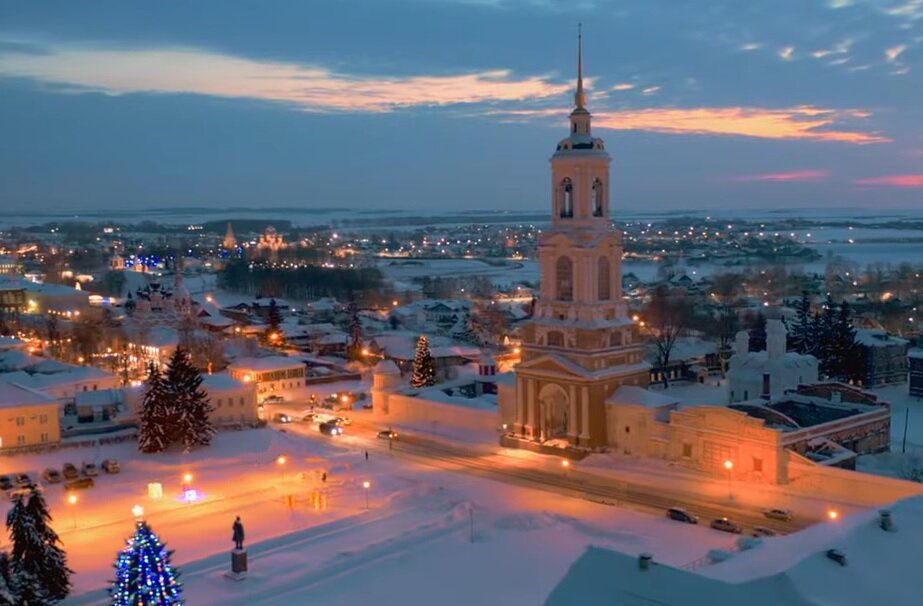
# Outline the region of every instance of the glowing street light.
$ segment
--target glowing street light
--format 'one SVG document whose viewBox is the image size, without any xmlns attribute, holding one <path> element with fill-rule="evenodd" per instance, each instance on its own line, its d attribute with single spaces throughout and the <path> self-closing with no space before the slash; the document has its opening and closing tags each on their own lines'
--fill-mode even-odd
<svg viewBox="0 0 923 606">
<path fill-rule="evenodd" d="M 368 510 L 369 508 L 369 490 L 371 485 L 369 481 L 364 481 L 362 485 L 365 491 L 366 502 L 366 506 L 365 509 Z"/>
<path fill-rule="evenodd" d="M 832 509 L 827 512 L 828 518 L 832 521 L 836 521 L 839 517 L 839 513 L 836 509 Z"/>
<path fill-rule="evenodd" d="M 67 497 L 67 501 L 71 506 L 72 524 L 72 528 L 76 530 L 76 519 L 75 506 L 78 500 L 77 494 L 71 494 Z"/>
<path fill-rule="evenodd" d="M 136 504 L 136 505 L 133 506 L 131 510 L 133 515 L 136 519 L 140 519 L 143 515 L 144 514 L 144 510 L 142 506 Z"/>
<path fill-rule="evenodd" d="M 564 459 L 561 463 L 563 471 L 565 477 L 567 477 L 567 473 L 570 467 L 570 462 L 568 459 Z"/>
<path fill-rule="evenodd" d="M 284 455 L 280 455 L 275 460 L 276 464 L 280 467 L 283 481 L 285 480 L 285 468 L 287 461 L 287 457 Z"/>
<path fill-rule="evenodd" d="M 732 479 L 733 461 L 729 460 L 725 460 L 723 464 L 728 473 L 728 499 L 731 500 L 732 498 Z"/>
</svg>

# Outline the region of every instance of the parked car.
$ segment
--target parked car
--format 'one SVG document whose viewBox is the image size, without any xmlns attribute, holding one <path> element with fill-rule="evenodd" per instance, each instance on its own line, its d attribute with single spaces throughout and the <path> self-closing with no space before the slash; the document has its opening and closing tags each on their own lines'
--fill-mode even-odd
<svg viewBox="0 0 923 606">
<path fill-rule="evenodd" d="M 2 475 L 0 478 L 0 489 L 4 490 L 8 490 L 12 489 L 14 485 L 11 477 L 7 475 Z"/>
<path fill-rule="evenodd" d="M 75 479 L 79 477 L 79 472 L 75 466 L 71 463 L 65 463 L 62 468 L 62 473 L 66 479 Z"/>
<path fill-rule="evenodd" d="M 119 463 L 117 459 L 107 459 L 102 462 L 101 466 L 103 470 L 107 473 L 111 474 L 120 473 L 120 468 Z"/>
<path fill-rule="evenodd" d="M 82 472 L 84 476 L 89 477 L 94 477 L 98 475 L 98 469 L 95 463 L 88 462 L 84 462 L 82 468 Z"/>
<path fill-rule="evenodd" d="M 679 507 L 672 507 L 667 510 L 667 517 L 674 520 L 692 524 L 698 524 L 698 517 Z"/>
<path fill-rule="evenodd" d="M 335 424 L 331 423 L 323 422 L 318 425 L 319 430 L 322 434 L 330 436 L 337 436 L 343 434 L 343 428 Z"/>
<path fill-rule="evenodd" d="M 22 486 L 27 487 L 32 485 L 33 483 L 31 479 L 28 474 L 23 473 L 19 473 L 14 475 L 14 481 L 18 486 Z"/>
<path fill-rule="evenodd" d="M 53 468 L 46 468 L 42 473 L 42 477 L 46 482 L 55 484 L 63 481 L 63 477 L 59 471 Z"/>
<path fill-rule="evenodd" d="M 335 419 L 336 424 L 343 426 L 348 426 L 352 424 L 351 418 L 343 416 L 340 416 Z"/>
<path fill-rule="evenodd" d="M 310 422 L 315 420 L 317 416 L 315 412 L 311 411 L 303 413 L 301 419 L 304 422 Z"/>
<path fill-rule="evenodd" d="M 92 488 L 95 484 L 93 478 L 87 477 L 68 482 L 64 485 L 65 490 L 75 490 Z"/>
<path fill-rule="evenodd" d="M 276 404 L 281 403 L 285 401 L 284 397 L 276 395 L 272 395 L 265 398 L 263 402 L 267 404 Z"/>
<path fill-rule="evenodd" d="M 378 432 L 377 437 L 380 439 L 394 439 L 398 437 L 398 433 L 394 431 L 390 430 L 383 430 Z"/>
<path fill-rule="evenodd" d="M 791 511 L 784 509 L 777 508 L 775 509 L 771 509 L 764 512 L 764 516 L 768 518 L 773 519 L 785 521 L 790 521 L 793 519 L 793 515 Z"/>
<path fill-rule="evenodd" d="M 33 489 L 37 489 L 41 493 L 43 488 L 39 485 L 28 485 L 30 486 L 25 486 L 14 488 L 7 493 L 10 500 L 13 501 L 20 497 L 25 497 L 30 495 Z"/>
<path fill-rule="evenodd" d="M 273 416 L 273 421 L 286 424 L 291 423 L 291 419 L 288 414 L 282 413 L 275 413 Z"/>
<path fill-rule="evenodd" d="M 725 532 L 728 532 L 736 534 L 742 534 L 742 528 L 725 517 L 715 519 L 710 523 L 711 528 Z"/>
<path fill-rule="evenodd" d="M 760 526 L 756 526 L 758 527 L 754 527 L 752 535 L 755 537 L 772 537 L 777 536 L 777 532 L 772 529 Z"/>
</svg>

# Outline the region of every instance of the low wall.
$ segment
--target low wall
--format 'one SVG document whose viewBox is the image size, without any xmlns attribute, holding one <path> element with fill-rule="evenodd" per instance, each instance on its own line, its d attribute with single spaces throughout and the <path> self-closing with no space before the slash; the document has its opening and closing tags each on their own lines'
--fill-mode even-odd
<svg viewBox="0 0 923 606">
<path fill-rule="evenodd" d="M 826 496 L 832 499 L 860 503 L 870 506 L 883 505 L 912 496 L 923 494 L 923 483 L 920 483 L 833 467 L 818 465 L 789 453 L 788 470 L 788 487 L 813 494 Z"/>
<path fill-rule="evenodd" d="M 433 424 L 479 431 L 497 431 L 500 424 L 498 412 L 483 410 L 433 401 L 418 397 L 413 397 L 397 394 L 388 394 L 388 413 L 381 418 L 397 423 L 401 422 L 423 424 Z"/>
</svg>

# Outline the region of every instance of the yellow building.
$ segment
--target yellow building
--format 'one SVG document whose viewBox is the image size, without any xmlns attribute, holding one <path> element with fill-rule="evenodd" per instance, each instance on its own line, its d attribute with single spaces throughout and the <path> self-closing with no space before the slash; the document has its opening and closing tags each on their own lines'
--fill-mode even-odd
<svg viewBox="0 0 923 606">
<path fill-rule="evenodd" d="M 56 443 L 60 441 L 59 405 L 54 398 L 40 392 L 12 383 L 0 383 L 0 450 L 12 449 Z"/>
<path fill-rule="evenodd" d="M 260 358 L 246 358 L 235 361 L 227 369 L 230 377 L 239 381 L 256 384 L 257 402 L 261 403 L 270 397 L 286 399 L 304 395 L 306 367 L 302 360 L 280 356 L 268 356 Z"/>
</svg>

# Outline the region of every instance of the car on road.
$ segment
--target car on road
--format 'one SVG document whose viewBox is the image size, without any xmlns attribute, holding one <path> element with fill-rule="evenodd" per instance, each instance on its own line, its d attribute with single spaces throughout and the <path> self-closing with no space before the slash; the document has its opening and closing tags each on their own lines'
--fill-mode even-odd
<svg viewBox="0 0 923 606">
<path fill-rule="evenodd" d="M 66 491 L 75 490 L 86 489 L 94 487 L 95 485 L 93 478 L 88 477 L 75 480 L 66 483 L 64 487 Z"/>
<path fill-rule="evenodd" d="M 89 462 L 84 462 L 82 468 L 82 472 L 84 476 L 89 477 L 94 477 L 98 475 L 98 469 L 95 463 Z"/>
<path fill-rule="evenodd" d="M 0 489 L 4 490 L 8 490 L 12 489 L 14 485 L 11 477 L 7 475 L 2 475 L 0 478 Z"/>
<path fill-rule="evenodd" d="M 323 422 L 318 425 L 318 429 L 322 434 L 330 436 L 337 436 L 343 434 L 343 428 L 335 424 L 331 423 Z"/>
<path fill-rule="evenodd" d="M 62 468 L 62 473 L 66 479 L 77 479 L 79 476 L 79 472 L 76 467 L 71 463 L 65 463 Z"/>
<path fill-rule="evenodd" d="M 304 422 L 311 422 L 315 420 L 318 414 L 312 411 L 308 411 L 308 412 L 303 413 L 301 419 Z"/>
<path fill-rule="evenodd" d="M 54 484 L 59 483 L 63 481 L 63 477 L 59 471 L 53 468 L 47 468 L 42 472 L 41 476 L 46 482 Z"/>
<path fill-rule="evenodd" d="M 784 521 L 790 521 L 793 519 L 793 515 L 791 511 L 786 509 L 777 508 L 764 511 L 764 516 L 768 518 L 773 519 Z"/>
<path fill-rule="evenodd" d="M 327 422 L 340 426 L 347 426 L 352 424 L 352 421 L 348 417 L 338 416 L 332 418 Z"/>
<path fill-rule="evenodd" d="M 291 423 L 291 417 L 284 413 L 277 413 L 273 415 L 273 421 L 284 424 Z"/>
<path fill-rule="evenodd" d="M 119 463 L 117 459 L 105 459 L 101 465 L 102 469 L 107 473 L 111 474 L 120 473 L 120 468 Z"/>
<path fill-rule="evenodd" d="M 14 480 L 17 485 L 23 487 L 27 487 L 33 484 L 32 480 L 28 474 L 23 473 L 19 473 L 14 475 Z"/>
<path fill-rule="evenodd" d="M 752 536 L 757 537 L 773 537 L 777 536 L 777 532 L 767 527 L 758 526 L 753 529 Z"/>
<path fill-rule="evenodd" d="M 276 395 L 266 397 L 263 401 L 266 404 L 277 404 L 281 403 L 285 401 L 284 397 Z"/>
<path fill-rule="evenodd" d="M 723 518 L 718 518 L 713 520 L 710 525 L 713 529 L 725 532 L 728 532 L 736 534 L 742 534 L 742 528 L 724 516 Z"/>
<path fill-rule="evenodd" d="M 698 517 L 679 507 L 672 507 L 667 510 L 667 517 L 674 520 L 692 524 L 698 524 Z"/>
<path fill-rule="evenodd" d="M 392 440 L 398 438 L 398 433 L 394 431 L 390 430 L 382 430 L 377 433 L 377 437 L 380 439 L 387 439 Z"/>
</svg>

